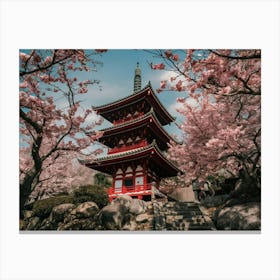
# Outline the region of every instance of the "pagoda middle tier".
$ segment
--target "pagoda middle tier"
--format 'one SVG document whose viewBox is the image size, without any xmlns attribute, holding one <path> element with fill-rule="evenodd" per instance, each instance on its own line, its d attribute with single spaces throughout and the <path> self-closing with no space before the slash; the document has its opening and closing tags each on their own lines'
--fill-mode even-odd
<svg viewBox="0 0 280 280">
<path fill-rule="evenodd" d="M 128 120 L 119 123 L 114 126 L 100 130 L 103 132 L 103 136 L 98 141 L 112 149 L 109 150 L 109 154 L 134 148 L 139 147 L 147 142 L 149 145 L 155 138 L 158 145 L 161 150 L 167 150 L 168 146 L 167 143 L 171 140 L 175 141 L 165 130 L 161 125 L 155 113 L 152 108 L 147 114 L 139 113 L 136 117 L 132 117 Z"/>
</svg>

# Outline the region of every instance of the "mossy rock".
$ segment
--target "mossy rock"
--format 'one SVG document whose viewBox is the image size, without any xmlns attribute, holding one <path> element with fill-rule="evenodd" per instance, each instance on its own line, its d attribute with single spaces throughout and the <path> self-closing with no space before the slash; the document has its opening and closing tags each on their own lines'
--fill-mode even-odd
<svg viewBox="0 0 280 280">
<path fill-rule="evenodd" d="M 107 192 L 103 187 L 90 185 L 85 185 L 87 186 L 82 186 L 76 189 L 73 193 L 73 203 L 77 204 L 82 203 L 87 201 L 91 201 L 95 202 L 98 206 L 99 208 L 103 208 L 105 206 L 109 203 L 109 200 Z"/>
<path fill-rule="evenodd" d="M 34 216 L 37 216 L 41 218 L 42 219 L 47 218 L 50 214 L 53 208 L 58 205 L 68 203 L 73 203 L 73 196 L 71 195 L 61 195 L 57 196 L 41 200 L 34 202 L 33 206 L 33 210 Z"/>
</svg>

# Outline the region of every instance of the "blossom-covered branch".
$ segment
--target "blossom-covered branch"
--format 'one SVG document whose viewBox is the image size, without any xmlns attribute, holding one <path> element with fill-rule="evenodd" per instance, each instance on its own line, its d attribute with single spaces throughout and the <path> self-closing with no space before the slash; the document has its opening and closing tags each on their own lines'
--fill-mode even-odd
<svg viewBox="0 0 280 280">
<path fill-rule="evenodd" d="M 65 50 L 29 50 L 20 53 L 19 71 L 20 75 L 20 89 L 19 93 L 20 117 L 20 135 L 22 140 L 20 150 L 20 191 L 21 205 L 20 210 L 22 210 L 31 193 L 37 188 L 48 187 L 47 183 L 47 178 L 52 179 L 59 173 L 54 167 L 60 158 L 72 160 L 65 156 L 66 151 L 73 156 L 78 153 L 91 146 L 101 134 L 98 133 L 88 135 L 84 132 L 94 131 L 95 123 L 86 124 L 88 116 L 89 117 L 95 114 L 90 108 L 83 108 L 80 103 L 79 99 L 79 95 L 84 94 L 88 91 L 88 87 L 98 83 L 98 80 L 82 80 L 82 73 L 90 72 L 92 68 L 102 64 L 93 58 L 101 51 Z M 66 107 L 60 109 L 55 100 L 59 100 L 65 97 Z M 64 165 L 69 165 L 65 160 Z"/>
<path fill-rule="evenodd" d="M 161 50 L 152 52 L 156 58 L 162 59 L 164 66 L 159 67 L 174 73 L 169 80 L 162 81 L 158 92 L 165 90 L 177 91 L 182 93 L 182 97 L 177 100 L 180 105 L 178 111 L 185 117 L 183 122 L 180 126 L 183 132 L 183 144 L 171 143 L 169 151 L 170 159 L 176 161 L 181 169 L 185 171 L 185 181 L 190 184 L 194 180 L 206 180 L 210 176 L 218 176 L 223 169 L 233 176 L 242 177 L 247 187 L 254 189 L 258 194 L 259 182 L 259 176 L 261 164 L 261 50 L 256 50 Z"/>
</svg>

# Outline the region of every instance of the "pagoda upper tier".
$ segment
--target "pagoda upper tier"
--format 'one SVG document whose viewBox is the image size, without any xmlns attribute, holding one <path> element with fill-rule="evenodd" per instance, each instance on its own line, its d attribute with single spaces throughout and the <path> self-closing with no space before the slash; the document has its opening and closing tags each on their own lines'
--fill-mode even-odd
<svg viewBox="0 0 280 280">
<path fill-rule="evenodd" d="M 135 146 L 141 145 L 142 141 L 140 140 L 145 139 L 150 144 L 155 138 L 158 145 L 161 150 L 166 150 L 168 147 L 167 143 L 171 141 L 175 141 L 165 130 L 161 125 L 153 109 L 151 109 L 147 114 L 140 113 L 133 117 L 133 116 L 128 120 L 117 123 L 116 125 L 108 128 L 102 129 L 103 134 L 101 138 L 99 138 L 99 142 L 113 149 L 108 152 L 111 153 L 126 149 L 130 149 L 131 144 Z M 128 143 L 128 145 L 121 145 L 125 143 Z"/>
<path fill-rule="evenodd" d="M 175 119 L 164 107 L 158 98 L 153 90 L 150 81 L 144 88 L 128 96 L 113 102 L 103 105 L 91 108 L 96 111 L 96 113 L 100 115 L 115 125 L 126 120 L 137 116 L 140 112 L 146 114 L 153 108 L 156 116 L 161 125 L 165 125 L 170 123 L 174 121 Z"/>
</svg>

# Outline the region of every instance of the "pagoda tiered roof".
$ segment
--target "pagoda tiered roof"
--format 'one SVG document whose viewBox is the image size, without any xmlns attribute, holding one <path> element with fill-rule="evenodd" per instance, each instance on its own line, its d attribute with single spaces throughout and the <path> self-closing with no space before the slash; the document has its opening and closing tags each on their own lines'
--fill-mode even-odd
<svg viewBox="0 0 280 280">
<path fill-rule="evenodd" d="M 168 124 L 174 121 L 175 119 L 165 108 L 160 101 L 153 90 L 150 81 L 146 86 L 137 92 L 123 98 L 110 103 L 99 106 L 92 106 L 93 111 L 94 110 L 103 117 L 112 123 L 114 120 L 113 113 L 117 111 L 121 110 L 134 104 L 146 100 L 154 109 L 158 119 L 162 125 Z"/>
<path fill-rule="evenodd" d="M 167 149 L 167 143 L 171 140 L 176 142 L 176 140 L 170 135 L 169 135 L 161 125 L 153 109 L 152 109 L 147 113 L 142 115 L 136 118 L 132 118 L 131 120 L 123 122 L 111 127 L 106 128 L 101 130 L 103 134 L 101 138 L 99 138 L 99 142 L 101 142 L 106 145 L 110 147 L 112 147 L 112 145 L 110 145 L 110 138 L 114 135 L 118 135 L 121 133 L 126 133 L 135 129 L 138 129 L 142 127 L 147 127 L 149 124 L 149 126 L 154 133 L 154 135 L 158 138 L 162 139 L 162 143 L 164 143 L 164 145 Z"/>
<path fill-rule="evenodd" d="M 146 146 L 133 149 L 117 153 L 110 154 L 106 156 L 94 159 L 95 160 L 79 160 L 81 164 L 93 169 L 112 175 L 114 172 L 111 167 L 118 163 L 118 164 L 127 162 L 136 161 L 141 159 L 148 158 L 150 162 L 154 162 L 159 167 L 160 176 L 163 178 L 175 176 L 183 172 L 178 168 L 170 161 L 169 161 L 161 151 L 154 140 L 152 143 Z"/>
</svg>

